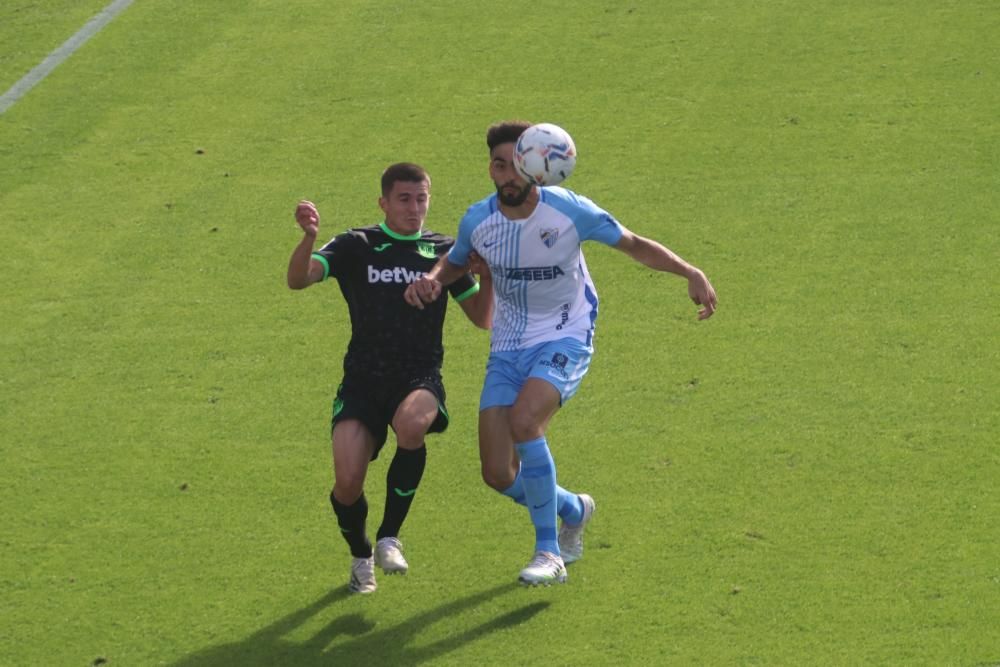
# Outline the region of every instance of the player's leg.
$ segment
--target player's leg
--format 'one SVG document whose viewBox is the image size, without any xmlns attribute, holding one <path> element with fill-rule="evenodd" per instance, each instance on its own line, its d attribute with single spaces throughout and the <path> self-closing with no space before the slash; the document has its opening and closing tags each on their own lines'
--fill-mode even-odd
<svg viewBox="0 0 1000 667">
<path fill-rule="evenodd" d="M 543 397 L 530 388 L 519 408 L 518 406 L 534 356 L 524 351 L 516 353 L 495 353 L 491 355 L 480 403 L 479 436 L 483 479 L 488 485 L 527 507 L 536 533 L 536 556 L 519 577 L 523 583 L 542 584 L 566 580 L 565 567 L 559 558 L 556 528 L 557 490 L 552 461 L 543 437 L 532 437 L 523 443 L 517 440 L 524 435 L 523 423 L 530 420 L 534 422 L 531 431 L 534 436 L 540 435 L 560 404 L 560 394 L 550 387 Z M 542 416 L 535 415 L 534 410 L 541 410 Z"/>
<path fill-rule="evenodd" d="M 558 391 L 562 406 L 575 394 L 589 368 L 593 348 L 584 343 L 573 339 L 563 339 L 545 344 L 539 349 L 530 372 L 531 379 L 539 379 L 549 383 Z M 582 557 L 583 548 L 582 535 L 594 512 L 595 503 L 589 495 L 564 492 L 560 488 L 558 499 L 561 524 L 558 536 L 559 547 L 564 563 L 571 563 Z"/>
<path fill-rule="evenodd" d="M 489 357 L 480 401 L 479 426 L 479 441 L 482 477 L 486 485 L 524 505 L 524 497 L 518 474 L 520 463 L 515 450 L 510 428 L 509 416 L 510 408 L 516 401 L 527 373 L 520 362 L 521 355 L 517 352 L 494 352 Z"/>
<path fill-rule="evenodd" d="M 532 559 L 519 575 L 519 581 L 531 585 L 545 585 L 566 580 L 566 569 L 560 556 L 557 535 L 557 490 L 555 466 L 544 436 L 544 428 L 559 407 L 559 393 L 552 386 L 542 380 L 528 378 L 509 414 L 511 433 L 521 463 L 519 477 L 535 533 L 535 551 Z"/>
<path fill-rule="evenodd" d="M 509 413 L 510 430 L 521 465 L 520 473 L 526 502 L 536 534 L 536 550 L 559 555 L 557 536 L 557 490 L 555 465 L 544 434 L 549 422 L 560 406 L 559 391 L 546 381 L 535 378 L 528 378 Z"/>
<path fill-rule="evenodd" d="M 339 388 L 333 406 L 332 431 L 334 486 L 330 498 L 342 536 L 348 544 L 353 558 L 350 588 L 353 592 L 369 593 L 375 590 L 374 561 L 371 545 L 366 530 L 368 507 L 363 490 L 369 462 L 377 457 L 387 435 L 387 420 L 382 418 L 374 407 L 377 403 L 371 389 L 364 383 L 348 376 Z"/>
<path fill-rule="evenodd" d="M 337 422 L 333 430 L 332 442 L 335 483 L 330 498 L 340 531 L 348 545 L 352 556 L 352 572 L 349 586 L 353 592 L 368 593 L 375 590 L 372 547 L 366 533 L 366 523 L 368 507 L 363 491 L 363 487 L 368 465 L 375 449 L 374 439 L 368 429 L 358 420 L 350 419 Z"/>
<path fill-rule="evenodd" d="M 519 481 L 518 475 L 520 463 L 515 451 L 509 425 L 509 406 L 495 406 L 481 410 L 479 414 L 479 444 L 482 478 L 488 486 L 524 505 L 523 485 Z"/>
<path fill-rule="evenodd" d="M 332 503 L 337 516 L 341 531 L 349 545 L 353 556 L 358 557 L 370 557 L 371 546 L 365 534 L 364 526 L 367 515 L 367 503 L 363 490 L 368 464 L 374 450 L 373 438 L 368 430 L 360 421 L 352 419 L 338 422 L 334 427 L 332 442 L 334 477 L 335 481 L 331 496 Z"/>
<path fill-rule="evenodd" d="M 483 479 L 487 485 L 521 505 L 527 507 L 520 462 L 510 432 L 509 407 L 496 407 L 482 411 L 479 418 L 480 448 L 480 455 Z M 581 505 L 580 497 L 557 484 L 557 514 L 562 521 L 574 524 L 581 522 L 583 509 Z"/>
<path fill-rule="evenodd" d="M 402 553 L 402 546 L 398 538 L 401 527 L 407 516 L 422 478 L 426 463 L 425 437 L 434 425 L 443 422 L 437 430 L 443 430 L 447 423 L 446 413 L 436 394 L 427 388 L 419 388 L 409 393 L 399 404 L 393 416 L 391 424 L 396 434 L 397 444 L 396 452 L 387 472 L 386 485 L 386 499 L 383 520 L 378 530 L 375 554 L 377 563 L 388 573 L 406 573 L 408 565 Z"/>
<path fill-rule="evenodd" d="M 520 460 L 515 449 L 510 423 L 510 407 L 515 403 L 524 383 L 526 369 L 519 365 L 516 353 L 496 353 L 490 357 L 480 405 L 479 426 L 479 444 L 483 479 L 488 486 L 509 497 L 519 504 L 526 506 Z M 571 523 L 579 522 L 582 509 L 577 496 L 557 486 L 557 510 L 560 518 Z"/>
<path fill-rule="evenodd" d="M 545 435 L 548 424 L 560 406 L 574 395 L 589 367 L 592 348 L 578 341 L 566 339 L 547 343 L 534 349 L 527 378 L 510 413 L 511 432 L 521 459 L 525 494 L 536 532 L 536 561 L 543 555 L 540 567 L 534 562 L 522 572 L 522 581 L 529 583 L 546 583 L 544 574 L 560 569 L 564 562 L 561 558 L 563 545 L 571 546 L 570 560 L 576 560 L 582 550 L 582 529 L 593 510 L 593 503 L 589 496 L 579 496 L 560 490 L 556 483 L 556 469 Z M 577 526 L 576 539 L 562 540 L 556 530 L 556 514 L 563 518 L 563 526 Z M 558 567 L 553 563 L 558 558 Z"/>
</svg>

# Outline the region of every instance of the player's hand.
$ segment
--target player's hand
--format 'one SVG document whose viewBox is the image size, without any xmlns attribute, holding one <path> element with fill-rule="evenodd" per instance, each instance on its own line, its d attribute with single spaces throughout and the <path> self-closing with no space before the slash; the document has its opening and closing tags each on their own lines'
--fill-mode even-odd
<svg viewBox="0 0 1000 667">
<path fill-rule="evenodd" d="M 315 237 L 318 233 L 320 218 L 317 207 L 311 201 L 303 200 L 298 203 L 295 213 L 296 221 L 302 229 L 305 234 Z"/>
<path fill-rule="evenodd" d="M 423 310 L 425 304 L 431 303 L 437 299 L 441 293 L 442 287 L 440 282 L 425 275 L 419 278 L 408 286 L 404 293 L 404 299 L 410 305 Z"/>
<path fill-rule="evenodd" d="M 703 320 L 707 319 L 713 315 L 718 305 L 717 295 L 713 287 L 704 273 L 699 270 L 695 270 L 695 272 L 688 280 L 688 290 L 689 296 L 694 303 L 703 307 L 699 312 L 698 319 Z"/>
</svg>

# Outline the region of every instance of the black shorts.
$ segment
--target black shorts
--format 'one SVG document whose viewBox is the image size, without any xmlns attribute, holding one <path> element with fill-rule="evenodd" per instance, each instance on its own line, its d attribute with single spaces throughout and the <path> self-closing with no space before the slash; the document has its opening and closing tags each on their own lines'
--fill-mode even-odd
<svg viewBox="0 0 1000 667">
<path fill-rule="evenodd" d="M 369 430 L 375 442 L 375 449 L 370 460 L 375 460 L 386 441 L 392 419 L 399 405 L 409 394 L 418 389 L 427 389 L 437 398 L 438 414 L 427 433 L 439 433 L 445 431 L 449 423 L 449 417 L 445 404 L 445 391 L 441 377 L 437 373 L 423 376 L 406 377 L 398 380 L 345 377 L 338 389 L 333 404 L 331 428 L 339 421 L 357 419 Z"/>
</svg>

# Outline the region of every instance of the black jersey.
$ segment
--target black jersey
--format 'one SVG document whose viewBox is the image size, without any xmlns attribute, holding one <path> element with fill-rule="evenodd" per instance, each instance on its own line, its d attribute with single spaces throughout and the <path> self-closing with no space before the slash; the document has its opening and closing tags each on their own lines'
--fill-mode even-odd
<svg viewBox="0 0 1000 667">
<path fill-rule="evenodd" d="M 364 377 L 388 377 L 439 372 L 443 359 L 442 332 L 447 303 L 447 298 L 440 298 L 421 310 L 406 303 L 403 297 L 406 287 L 432 268 L 440 256 L 445 255 L 454 243 L 452 238 L 426 230 L 410 236 L 398 235 L 383 223 L 377 226 L 353 229 L 338 235 L 311 256 L 325 265 L 325 277 L 335 277 L 349 309 L 352 334 L 344 360 L 344 375 Z M 447 289 L 458 302 L 478 292 L 478 283 L 467 273 Z"/>
</svg>

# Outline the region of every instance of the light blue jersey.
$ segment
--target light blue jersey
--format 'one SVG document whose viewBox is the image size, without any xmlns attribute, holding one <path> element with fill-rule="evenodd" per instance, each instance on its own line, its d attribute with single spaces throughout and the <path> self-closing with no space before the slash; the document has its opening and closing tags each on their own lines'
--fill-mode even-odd
<svg viewBox="0 0 1000 667">
<path fill-rule="evenodd" d="M 471 206 L 460 223 L 456 243 L 448 254 L 449 262 L 464 266 L 473 249 L 488 263 L 492 274 L 495 303 L 495 311 L 491 339 L 491 351 L 498 352 L 524 349 L 540 343 L 566 338 L 575 339 L 591 347 L 598 309 L 598 296 L 586 266 L 581 247 L 582 241 L 593 240 L 609 245 L 615 245 L 623 235 L 622 227 L 616 219 L 587 198 L 560 187 L 539 187 L 540 201 L 530 216 L 522 220 L 509 220 L 500 212 L 496 193 Z"/>
</svg>

